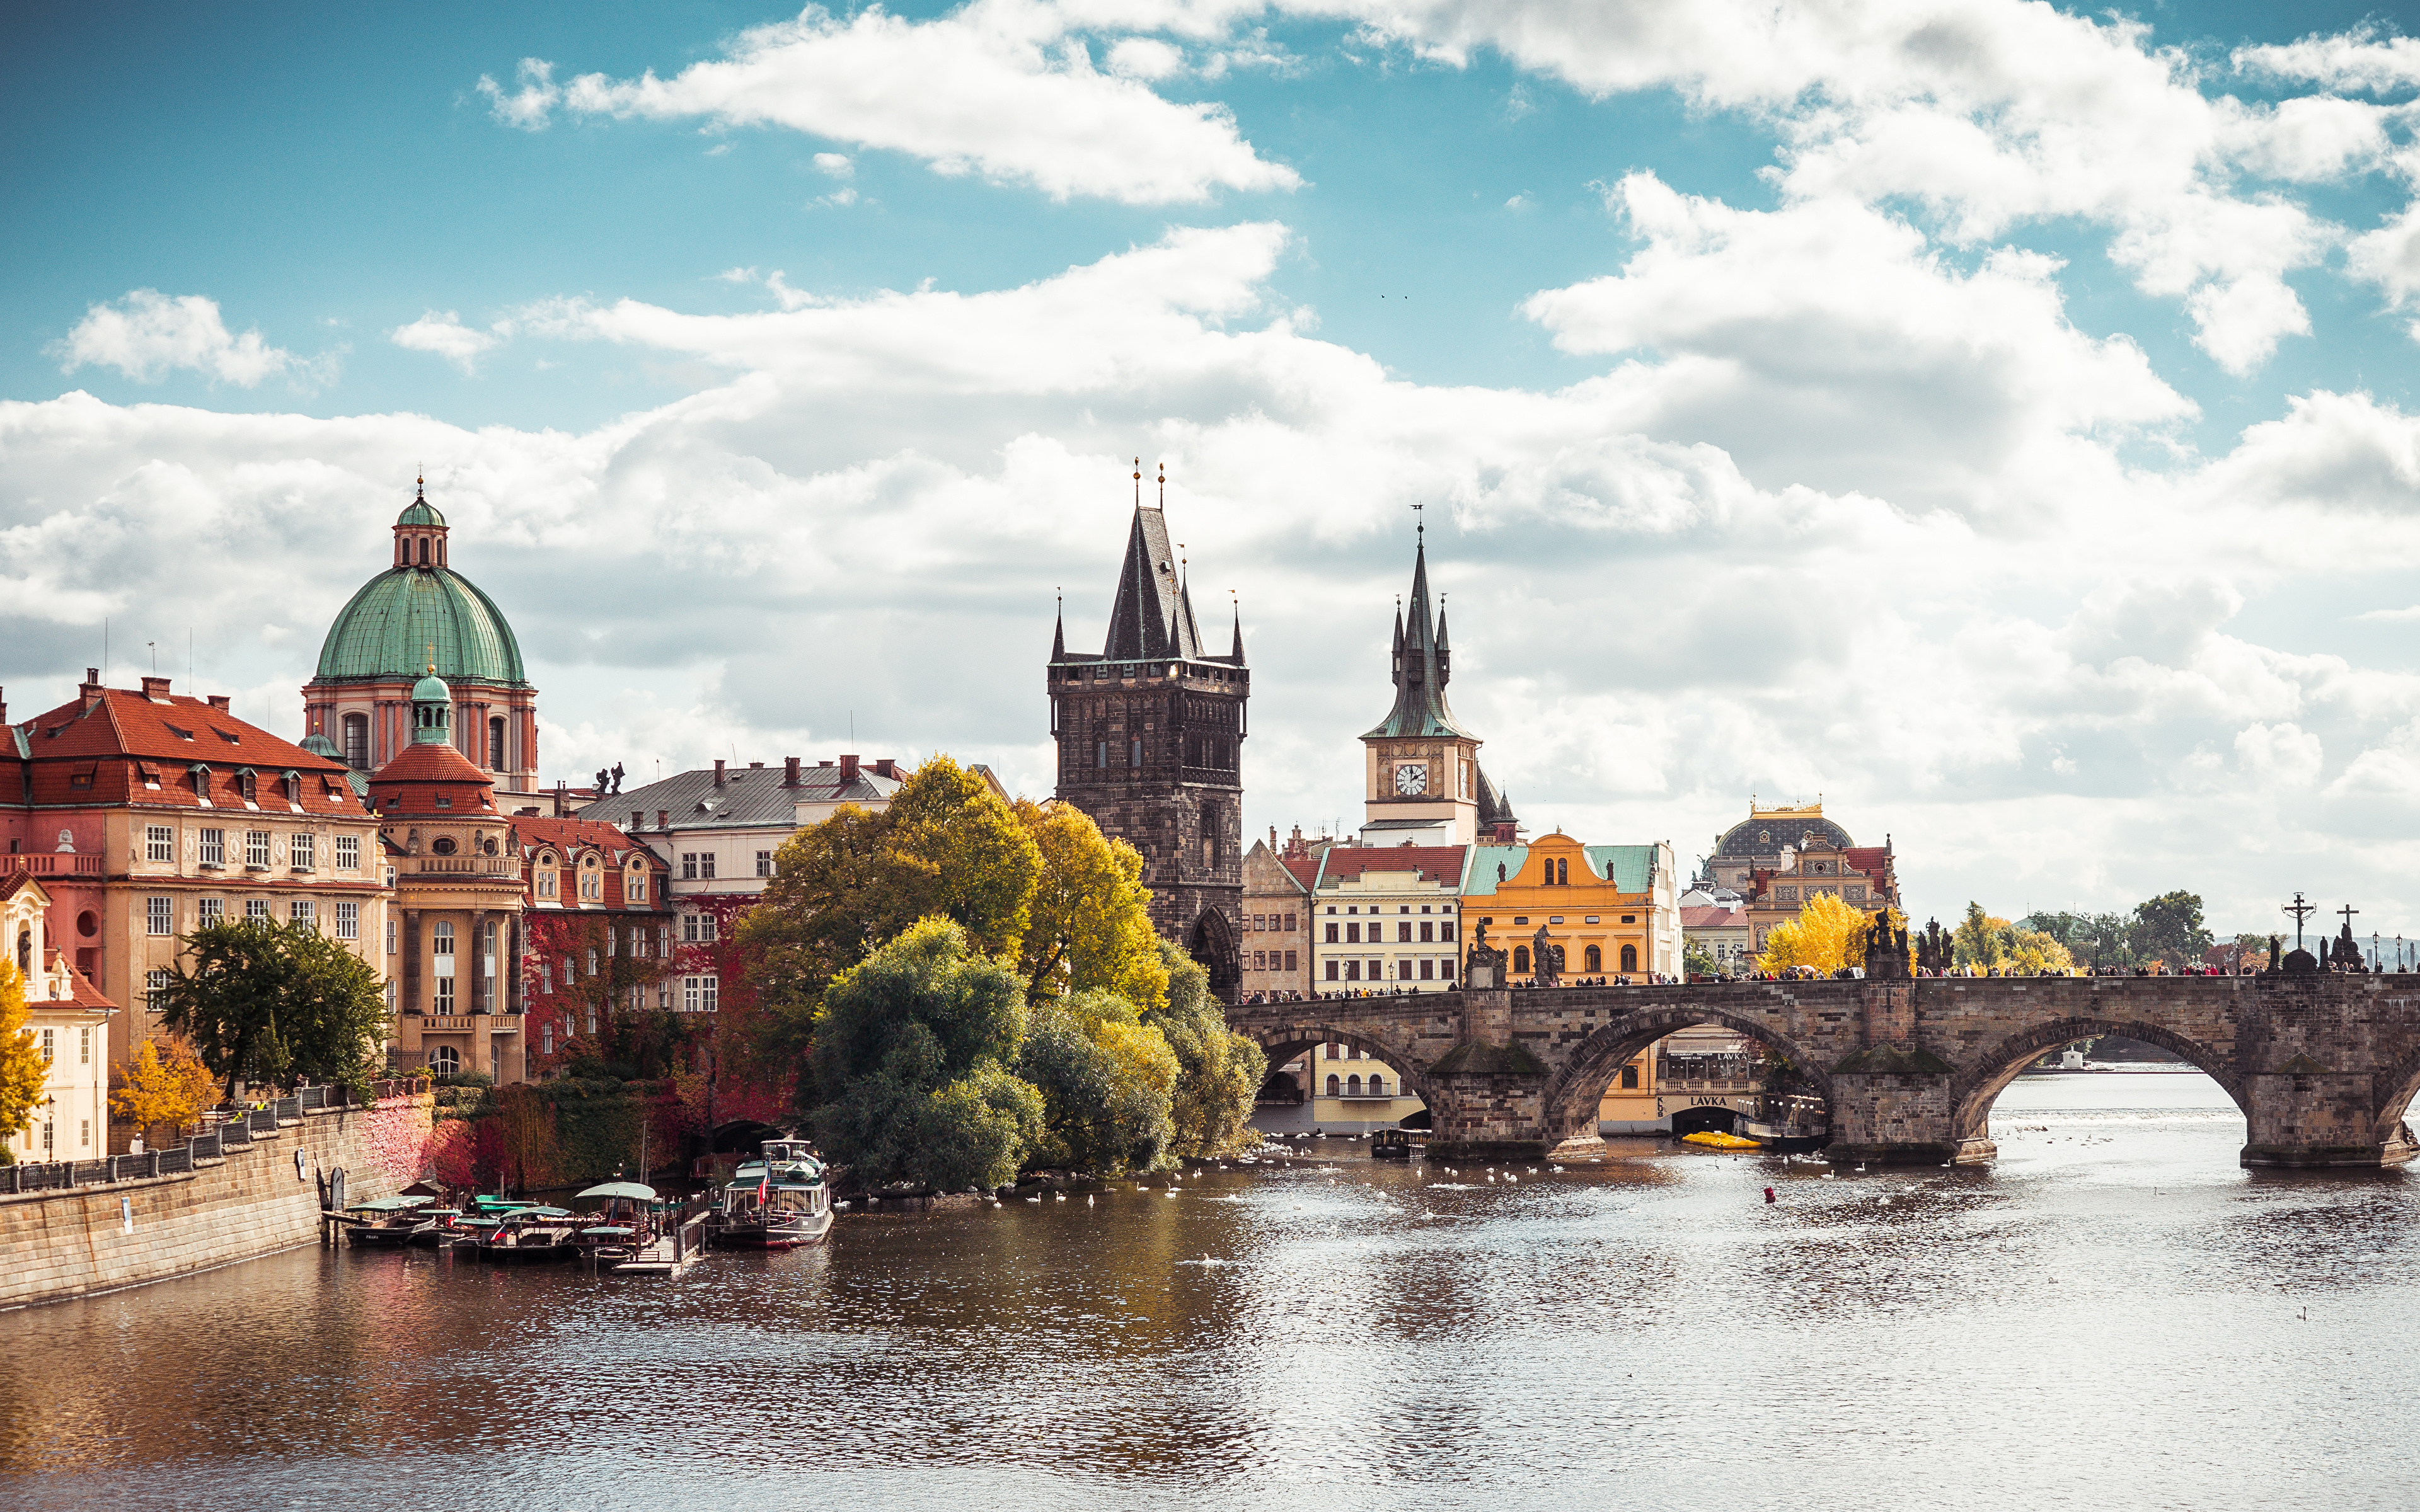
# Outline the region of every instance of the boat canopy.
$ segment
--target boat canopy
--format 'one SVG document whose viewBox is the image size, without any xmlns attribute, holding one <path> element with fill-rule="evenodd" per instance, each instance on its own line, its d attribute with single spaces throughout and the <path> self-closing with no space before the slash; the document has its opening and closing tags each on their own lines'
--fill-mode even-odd
<svg viewBox="0 0 2420 1512">
<path fill-rule="evenodd" d="M 350 1205 L 348 1211 L 358 1212 L 389 1213 L 407 1211 L 433 1201 L 432 1197 L 422 1196 L 397 1196 Z"/>
<path fill-rule="evenodd" d="M 575 1200 L 593 1198 L 628 1198 L 645 1201 L 657 1200 L 658 1195 L 652 1187 L 642 1183 L 624 1180 L 615 1180 L 597 1184 L 579 1193 Z"/>
</svg>

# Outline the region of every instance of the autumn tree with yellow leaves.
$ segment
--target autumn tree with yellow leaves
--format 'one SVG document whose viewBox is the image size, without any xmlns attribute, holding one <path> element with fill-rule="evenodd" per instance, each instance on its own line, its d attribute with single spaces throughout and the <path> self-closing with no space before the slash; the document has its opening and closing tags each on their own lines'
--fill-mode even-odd
<svg viewBox="0 0 2420 1512">
<path fill-rule="evenodd" d="M 1865 932 L 1870 928 L 1870 918 L 1827 891 L 1809 898 L 1794 919 L 1774 929 L 1767 937 L 1765 950 L 1756 961 L 1759 971 L 1779 974 L 1800 966 L 1810 967 L 1820 976 L 1828 977 L 1842 967 L 1864 964 Z"/>
<path fill-rule="evenodd" d="M 0 958 L 0 1139 L 13 1136 L 29 1127 L 34 1110 L 41 1102 L 48 1071 L 32 1030 L 27 1026 L 28 1011 L 24 980 L 12 964 Z M 8 1159 L 5 1144 L 0 1146 L 0 1160 Z"/>
<path fill-rule="evenodd" d="M 110 1095 L 111 1111 L 118 1119 L 134 1125 L 149 1142 L 154 1130 L 165 1125 L 173 1134 L 194 1122 L 200 1111 L 210 1103 L 216 1089 L 215 1078 L 190 1044 L 177 1037 L 146 1040 L 119 1074 Z"/>
</svg>

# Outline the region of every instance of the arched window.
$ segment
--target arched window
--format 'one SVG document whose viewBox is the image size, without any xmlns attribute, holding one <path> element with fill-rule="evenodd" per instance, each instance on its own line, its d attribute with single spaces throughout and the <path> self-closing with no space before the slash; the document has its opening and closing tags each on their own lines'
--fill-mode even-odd
<svg viewBox="0 0 2420 1512">
<path fill-rule="evenodd" d="M 1512 954 L 1512 970 L 1517 973 L 1528 973 L 1530 969 L 1530 954 L 1528 946 L 1515 946 Z"/>
<path fill-rule="evenodd" d="M 1362 1088 L 1361 1078 L 1357 1074 L 1347 1078 L 1347 1096 L 1360 1096 Z"/>
<path fill-rule="evenodd" d="M 442 1075 L 457 1074 L 460 1069 L 460 1055 L 455 1047 L 448 1045 L 440 1045 L 429 1053 L 428 1061 L 431 1070 Z"/>
<path fill-rule="evenodd" d="M 1568 885 L 1569 881 L 1568 869 L 1568 858 L 1556 861 L 1558 885 Z"/>
<path fill-rule="evenodd" d="M 1624 973 L 1635 973 L 1639 969 L 1637 946 L 1625 944 L 1621 949 L 1621 970 Z"/>
<path fill-rule="evenodd" d="M 342 722 L 344 759 L 348 765 L 359 770 L 367 770 L 370 764 L 368 720 L 366 716 L 356 713 L 344 715 Z"/>
<path fill-rule="evenodd" d="M 419 563 L 425 565 L 429 563 L 429 541 L 427 537 L 420 537 L 419 542 Z"/>
<path fill-rule="evenodd" d="M 1584 954 L 1586 971 L 1592 974 L 1603 971 L 1603 954 L 1600 947 L 1593 944 L 1586 947 Z"/>
<path fill-rule="evenodd" d="M 32 975 L 32 963 L 33 944 L 30 927 L 21 927 L 17 944 L 17 967 L 21 980 L 29 982 Z"/>
<path fill-rule="evenodd" d="M 492 717 L 489 722 L 489 752 L 487 764 L 489 769 L 500 771 L 505 769 L 505 720 L 501 717 Z"/>
<path fill-rule="evenodd" d="M 1340 1096 L 1341 1091 L 1341 1079 L 1336 1075 L 1331 1073 L 1326 1079 L 1326 1095 L 1330 1097 Z"/>
<path fill-rule="evenodd" d="M 1368 1086 L 1370 1095 L 1376 1097 L 1385 1095 L 1385 1081 L 1383 1076 L 1373 1074 L 1370 1079 Z"/>
</svg>

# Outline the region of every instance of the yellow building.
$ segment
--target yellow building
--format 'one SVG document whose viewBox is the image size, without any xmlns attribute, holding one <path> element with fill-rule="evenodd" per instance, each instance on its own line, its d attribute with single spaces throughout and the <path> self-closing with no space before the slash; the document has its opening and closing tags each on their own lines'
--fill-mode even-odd
<svg viewBox="0 0 2420 1512">
<path fill-rule="evenodd" d="M 1483 926 L 1488 946 L 1508 952 L 1507 982 L 1517 986 L 1536 981 L 1534 952 L 1541 939 L 1563 949 L 1562 981 L 1569 983 L 1590 979 L 1643 982 L 1678 978 L 1682 970 L 1683 937 L 1677 889 L 1679 878 L 1670 843 L 1589 846 L 1559 831 L 1527 844 L 1483 844 L 1474 847 L 1463 887 L 1462 910 L 1466 937 L 1477 940 Z"/>
<path fill-rule="evenodd" d="M 1363 1134 L 1399 1126 L 1403 1119 L 1422 1110 L 1424 1103 L 1415 1096 L 1406 1095 L 1401 1078 L 1392 1068 L 1347 1044 L 1328 1043 L 1317 1047 L 1301 1060 L 1308 1082 L 1304 1125 L 1329 1134 Z"/>
<path fill-rule="evenodd" d="M 116 1010 L 47 938 L 46 915 L 54 901 L 33 875 L 20 872 L 0 876 L 0 938 L 8 939 L 27 999 L 27 1024 L 47 1067 L 43 1092 L 26 1128 L 8 1134 L 4 1141 L 18 1162 L 89 1161 L 108 1155 L 108 1027 Z"/>
</svg>

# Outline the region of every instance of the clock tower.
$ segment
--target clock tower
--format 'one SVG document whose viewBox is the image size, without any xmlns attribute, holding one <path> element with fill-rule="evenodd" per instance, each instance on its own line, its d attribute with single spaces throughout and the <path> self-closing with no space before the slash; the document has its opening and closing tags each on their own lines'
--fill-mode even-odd
<svg viewBox="0 0 2420 1512">
<path fill-rule="evenodd" d="M 1445 695 L 1450 677 L 1450 655 L 1446 618 L 1440 609 L 1432 619 L 1422 529 L 1417 538 L 1415 569 L 1407 614 L 1399 610 L 1394 629 L 1392 657 L 1393 706 L 1387 718 L 1361 737 L 1366 748 L 1364 844 L 1456 845 L 1512 837 L 1512 814 L 1479 766 L 1480 739 L 1457 723 Z"/>
</svg>

